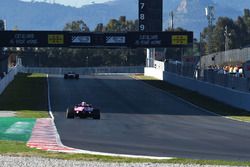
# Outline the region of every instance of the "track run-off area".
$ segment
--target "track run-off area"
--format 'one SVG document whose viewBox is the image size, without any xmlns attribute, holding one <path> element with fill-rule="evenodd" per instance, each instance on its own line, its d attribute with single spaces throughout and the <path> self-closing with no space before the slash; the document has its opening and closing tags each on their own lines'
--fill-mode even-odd
<svg viewBox="0 0 250 167">
<path fill-rule="evenodd" d="M 180 99 L 161 90 L 148 85 L 141 81 L 136 80 L 124 75 L 104 75 L 80 76 L 80 80 L 65 80 L 62 75 L 49 75 L 48 81 L 50 86 L 50 95 L 51 109 L 54 116 L 56 127 L 61 139 L 61 143 L 68 147 L 97 152 L 146 156 L 172 157 L 198 159 L 227 160 L 250 160 L 250 147 L 249 143 L 250 133 L 250 124 L 232 120 L 213 114 Z M 66 119 L 66 108 L 80 102 L 85 100 L 101 110 L 101 120 L 85 119 Z"/>
</svg>

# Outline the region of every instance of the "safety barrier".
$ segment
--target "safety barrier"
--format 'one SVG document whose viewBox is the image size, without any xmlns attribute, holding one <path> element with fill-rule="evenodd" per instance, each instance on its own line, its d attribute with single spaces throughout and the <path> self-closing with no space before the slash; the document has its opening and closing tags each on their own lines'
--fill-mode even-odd
<svg viewBox="0 0 250 167">
<path fill-rule="evenodd" d="M 74 72 L 79 74 L 82 75 L 96 74 L 103 73 L 144 73 L 144 67 L 142 66 L 126 66 L 124 67 L 92 67 L 74 68 L 43 68 L 31 67 L 27 67 L 23 68 L 23 72 L 30 73 L 38 73 L 55 74 L 64 74 L 70 72 Z"/>
<path fill-rule="evenodd" d="M 236 90 L 231 88 L 225 87 L 218 85 L 202 81 L 196 80 L 195 79 L 177 75 L 177 74 L 167 72 L 163 72 L 163 76 L 164 80 L 168 82 L 179 86 L 199 93 L 212 98 L 230 105 L 239 108 L 249 111 L 250 111 L 250 102 L 249 104 L 250 98 L 250 93 L 245 92 Z"/>
<path fill-rule="evenodd" d="M 2 94 L 2 93 L 9 84 L 10 82 L 14 80 L 15 75 L 17 74 L 21 67 L 19 66 L 17 66 L 13 68 L 7 73 L 9 74 L 7 74 L 1 79 L 0 80 L 0 94 Z"/>
<path fill-rule="evenodd" d="M 203 80 L 206 82 L 207 82 L 218 85 L 232 89 L 238 90 L 240 91 L 249 92 L 250 90 L 250 80 L 249 78 L 237 77 L 236 74 L 223 74 L 216 72 L 218 71 L 210 70 L 204 70 L 204 76 Z"/>
<path fill-rule="evenodd" d="M 144 75 L 149 76 L 155 77 L 155 78 L 166 81 L 173 84 L 199 93 L 217 100 L 235 107 L 250 111 L 250 94 L 249 92 L 239 91 L 240 90 L 247 90 L 249 88 L 241 85 L 250 85 L 249 81 L 242 78 L 230 77 L 231 78 L 226 77 L 226 75 L 223 75 L 224 77 L 218 75 L 216 78 L 212 78 L 208 79 L 214 81 L 214 83 L 207 82 L 195 79 L 195 78 L 180 75 L 177 73 L 169 72 L 154 68 L 147 68 L 146 66 Z M 228 85 L 218 84 L 214 84 L 218 82 L 223 83 L 228 83 Z M 221 81 L 223 80 L 227 80 L 227 81 L 223 82 Z M 238 81 L 233 81 L 237 79 Z M 239 90 L 235 90 L 238 88 Z M 229 82 L 228 79 L 230 80 Z"/>
</svg>

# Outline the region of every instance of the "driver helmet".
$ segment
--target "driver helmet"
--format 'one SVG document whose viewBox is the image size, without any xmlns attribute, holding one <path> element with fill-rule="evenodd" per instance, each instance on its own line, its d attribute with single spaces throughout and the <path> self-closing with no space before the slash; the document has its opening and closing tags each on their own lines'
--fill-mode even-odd
<svg viewBox="0 0 250 167">
<path fill-rule="evenodd" d="M 86 102 L 81 102 L 81 105 L 84 106 L 86 105 Z"/>
</svg>

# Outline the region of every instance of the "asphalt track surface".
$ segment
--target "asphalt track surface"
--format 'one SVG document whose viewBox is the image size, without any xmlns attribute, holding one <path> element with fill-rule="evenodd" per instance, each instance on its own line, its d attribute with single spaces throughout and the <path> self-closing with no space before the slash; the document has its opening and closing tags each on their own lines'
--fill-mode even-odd
<svg viewBox="0 0 250 167">
<path fill-rule="evenodd" d="M 200 159 L 243 160 L 250 160 L 250 124 L 236 121 L 217 116 L 203 110 L 158 89 L 152 87 L 140 81 L 132 79 L 127 76 L 110 75 L 108 76 L 83 76 L 78 80 L 64 80 L 62 75 L 50 75 L 49 77 L 52 109 L 59 134 L 64 145 L 85 150 L 111 153 L 152 156 L 161 156 L 185 158 Z M 101 109 L 101 120 L 83 119 L 66 119 L 65 115 L 67 107 L 83 101 L 87 101 Z"/>
</svg>

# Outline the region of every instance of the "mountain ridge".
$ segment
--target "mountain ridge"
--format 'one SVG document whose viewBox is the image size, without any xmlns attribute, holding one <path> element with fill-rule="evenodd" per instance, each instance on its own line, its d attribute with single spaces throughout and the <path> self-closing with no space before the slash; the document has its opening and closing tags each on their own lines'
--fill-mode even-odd
<svg viewBox="0 0 250 167">
<path fill-rule="evenodd" d="M 0 19 L 4 19 L 7 20 L 7 27 L 10 31 L 16 27 L 21 30 L 62 30 L 65 24 L 74 20 L 84 20 L 92 31 L 98 23 L 102 23 L 106 24 L 110 19 L 117 19 L 121 16 L 126 16 L 130 20 L 134 20 L 138 18 L 138 0 L 117 0 L 105 3 L 97 4 L 85 5 L 80 8 L 42 2 L 25 2 L 18 0 L 1 0 L 0 5 Z M 205 7 L 211 4 L 215 6 L 215 15 L 217 19 L 220 16 L 227 16 L 235 19 L 238 16 L 243 15 L 243 8 L 250 8 L 250 3 L 247 3 L 246 0 L 231 0 L 229 4 L 227 0 L 163 0 L 164 4 L 163 21 L 164 19 L 164 30 L 169 26 L 169 12 L 174 10 L 174 23 L 175 27 L 182 27 L 191 31 L 198 33 L 207 25 L 207 20 L 205 16 Z"/>
</svg>

